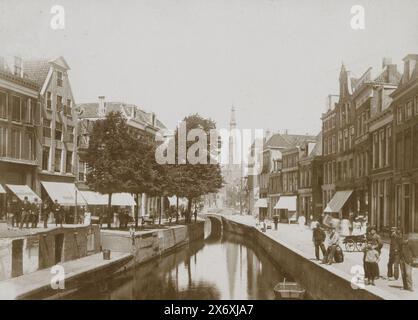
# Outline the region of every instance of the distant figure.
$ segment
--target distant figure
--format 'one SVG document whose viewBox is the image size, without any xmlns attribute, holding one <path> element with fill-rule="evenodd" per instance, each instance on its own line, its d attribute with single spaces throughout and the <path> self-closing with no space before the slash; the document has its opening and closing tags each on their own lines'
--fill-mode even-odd
<svg viewBox="0 0 418 320">
<path fill-rule="evenodd" d="M 352 235 L 354 226 L 355 218 L 355 214 L 351 211 L 350 211 L 348 219 L 349 221 L 349 234 Z"/>
<path fill-rule="evenodd" d="M 43 221 L 43 227 L 46 228 L 48 227 L 47 224 L 50 211 L 50 207 L 47 201 L 44 201 L 43 205 L 42 203 L 42 208 L 41 217 Z"/>
<path fill-rule="evenodd" d="M 315 255 L 317 260 L 320 260 L 320 256 L 319 251 L 320 248 L 323 255 L 323 260 L 325 260 L 326 256 L 326 251 L 325 247 L 324 242 L 326 238 L 326 235 L 324 231 L 321 227 L 319 222 L 316 222 L 315 226 L 313 229 L 313 239 L 315 250 Z"/>
<path fill-rule="evenodd" d="M 55 217 L 55 223 L 57 227 L 59 223 L 62 228 L 63 219 L 62 214 L 62 208 L 60 204 L 58 203 L 57 199 L 55 199 L 53 207 L 53 209 Z"/>
<path fill-rule="evenodd" d="M 37 198 L 35 198 L 33 204 L 32 203 L 31 218 L 31 227 L 33 228 L 37 228 L 37 225 L 39 221 L 40 205 Z"/>
<path fill-rule="evenodd" d="M 197 212 L 196 207 L 193 213 L 195 221 L 196 223 L 197 219 Z"/>
<path fill-rule="evenodd" d="M 399 280 L 400 257 L 402 244 L 402 236 L 399 229 L 395 227 L 391 227 L 391 238 L 390 243 L 389 258 L 387 266 L 387 276 L 389 280 Z"/>
<path fill-rule="evenodd" d="M 402 243 L 400 259 L 400 263 L 402 276 L 403 288 L 404 290 L 413 291 L 412 266 L 413 260 L 413 256 L 411 247 L 407 238 L 404 236 Z"/>
<path fill-rule="evenodd" d="M 17 206 L 15 201 L 8 199 L 8 205 L 7 203 L 8 212 L 10 212 L 11 218 L 11 227 L 13 228 L 15 225 L 15 223 L 17 227 Z"/>
<path fill-rule="evenodd" d="M 29 229 L 29 223 L 30 215 L 31 205 L 29 201 L 27 196 L 25 196 L 24 199 L 21 210 L 22 214 L 21 216 L 20 229 L 22 229 L 25 223 L 27 229 L 28 227 Z"/>
<path fill-rule="evenodd" d="M 75 223 L 80 224 L 84 224 L 86 210 L 85 206 L 81 206 L 80 211 L 77 216 L 77 222 Z"/>
</svg>

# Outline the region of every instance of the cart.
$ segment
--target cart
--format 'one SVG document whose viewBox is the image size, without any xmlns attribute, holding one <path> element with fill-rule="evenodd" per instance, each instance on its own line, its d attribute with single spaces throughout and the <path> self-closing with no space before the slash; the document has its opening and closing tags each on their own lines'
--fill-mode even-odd
<svg viewBox="0 0 418 320">
<path fill-rule="evenodd" d="M 356 252 L 356 251 L 360 252 L 364 250 L 367 242 L 365 233 L 361 235 L 351 235 L 347 236 L 344 238 L 343 243 L 347 252 Z"/>
</svg>

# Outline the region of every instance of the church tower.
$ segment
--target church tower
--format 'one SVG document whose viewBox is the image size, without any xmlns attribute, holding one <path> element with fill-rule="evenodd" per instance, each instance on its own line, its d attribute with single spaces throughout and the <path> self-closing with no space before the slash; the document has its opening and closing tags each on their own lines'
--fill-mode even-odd
<svg viewBox="0 0 418 320">
<path fill-rule="evenodd" d="M 237 140 L 235 136 L 236 132 L 235 133 L 236 125 L 236 119 L 235 110 L 234 106 L 232 106 L 230 114 L 229 133 L 229 147 L 228 151 L 229 153 L 228 162 L 228 166 L 232 166 L 236 160 L 237 153 L 236 151 L 237 145 L 236 147 L 237 141 Z"/>
</svg>

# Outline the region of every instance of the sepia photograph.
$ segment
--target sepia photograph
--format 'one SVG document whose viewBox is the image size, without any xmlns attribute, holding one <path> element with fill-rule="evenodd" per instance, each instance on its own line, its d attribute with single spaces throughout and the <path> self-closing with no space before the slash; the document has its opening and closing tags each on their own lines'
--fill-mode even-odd
<svg viewBox="0 0 418 320">
<path fill-rule="evenodd" d="M 141 302 L 153 300 L 155 315 L 188 318 L 232 316 L 253 319 L 263 308 L 257 304 L 269 299 L 268 306 L 274 308 L 285 300 L 346 300 L 418 300 L 418 0 L 0 0 L 0 300 L 127 300 L 151 309 Z"/>
</svg>

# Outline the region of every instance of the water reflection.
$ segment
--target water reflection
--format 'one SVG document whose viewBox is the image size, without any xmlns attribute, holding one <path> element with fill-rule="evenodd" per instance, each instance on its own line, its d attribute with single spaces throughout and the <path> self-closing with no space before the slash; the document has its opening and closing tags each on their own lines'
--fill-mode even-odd
<svg viewBox="0 0 418 320">
<path fill-rule="evenodd" d="M 142 265 L 136 268 L 135 272 L 128 272 L 122 277 L 111 279 L 106 283 L 96 287 L 84 288 L 71 299 L 270 299 L 274 298 L 273 288 L 276 283 L 283 280 L 283 276 L 279 270 L 263 252 L 252 247 L 250 243 L 243 241 L 241 237 L 212 235 L 204 241 L 193 243 L 172 254 Z"/>
</svg>

